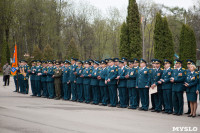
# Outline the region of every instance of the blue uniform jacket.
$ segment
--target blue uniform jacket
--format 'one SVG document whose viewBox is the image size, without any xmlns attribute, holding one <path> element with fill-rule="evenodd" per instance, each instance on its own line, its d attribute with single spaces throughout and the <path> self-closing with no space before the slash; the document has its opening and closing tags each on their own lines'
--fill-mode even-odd
<svg viewBox="0 0 200 133">
<path fill-rule="evenodd" d="M 186 92 L 196 92 L 198 89 L 197 85 L 198 83 L 198 72 L 196 73 L 197 72 L 190 73 L 192 72 L 188 72 L 186 76 L 186 81 L 184 81 L 190 85 L 187 87 L 186 88 Z"/>
<path fill-rule="evenodd" d="M 64 67 L 62 77 L 62 83 L 66 83 L 69 82 L 70 68 L 68 67 Z"/>
<path fill-rule="evenodd" d="M 111 81 L 106 84 L 111 85 L 117 84 L 117 80 L 115 78 L 117 77 L 118 73 L 118 68 L 117 67 L 113 65 L 114 66 L 110 66 L 107 72 L 107 75 L 106 80 L 111 79 L 109 80 Z"/>
<path fill-rule="evenodd" d="M 82 84 L 83 82 L 83 77 L 79 77 L 82 75 L 84 68 L 82 67 L 78 68 L 76 70 L 77 73 L 76 78 L 76 84 Z"/>
<path fill-rule="evenodd" d="M 135 67 L 131 68 L 128 68 L 126 72 L 126 75 L 129 75 L 129 78 L 127 78 L 127 88 L 133 88 L 134 87 L 135 89 L 136 85 L 136 79 L 138 72 L 138 68 L 137 67 L 133 68 Z"/>
<path fill-rule="evenodd" d="M 36 76 L 35 72 L 36 70 L 36 66 L 32 66 L 31 68 L 30 75 L 30 80 L 35 80 L 35 76 Z"/>
<path fill-rule="evenodd" d="M 49 82 L 53 82 L 54 80 L 55 79 L 51 77 L 54 75 L 54 67 L 48 67 L 47 76 L 47 80 L 45 81 Z"/>
<path fill-rule="evenodd" d="M 43 67 L 42 70 L 41 82 L 46 82 L 47 78 L 47 74 L 43 72 L 46 71 L 47 71 L 47 67 Z"/>
<path fill-rule="evenodd" d="M 125 77 L 127 72 L 127 68 L 123 67 L 124 68 L 118 68 L 118 76 L 120 76 L 118 83 L 118 87 L 123 87 L 123 88 L 127 86 L 127 81 Z"/>
<path fill-rule="evenodd" d="M 71 65 L 70 68 L 70 82 L 74 82 L 75 78 L 76 80 L 76 75 L 75 77 L 74 72 L 76 72 L 77 67 L 74 63 L 74 65 Z"/>
<path fill-rule="evenodd" d="M 151 70 L 150 72 L 149 70 L 146 66 L 145 68 L 142 69 L 141 67 L 138 71 L 138 72 L 136 80 L 136 86 L 139 88 L 145 88 L 145 86 L 148 86 L 149 88 L 150 84 L 150 79 L 151 75 L 150 77 Z"/>
<path fill-rule="evenodd" d="M 157 83 L 159 82 L 158 81 L 161 79 L 163 71 L 160 67 L 157 71 L 157 69 L 153 69 L 151 72 L 151 82 L 150 80 L 151 85 L 156 84 L 158 88 L 158 89 L 162 89 L 162 85 Z"/>
<path fill-rule="evenodd" d="M 163 70 L 163 73 L 161 79 L 165 80 L 164 81 L 163 83 L 162 81 L 162 89 L 172 89 L 172 83 L 170 81 L 172 74 L 173 74 L 173 70 L 170 68 L 166 70 Z"/>
<path fill-rule="evenodd" d="M 98 68 L 94 69 L 96 68 L 94 68 L 91 75 L 92 77 L 91 76 L 91 81 L 90 85 L 94 86 L 98 86 L 99 84 L 99 80 L 97 78 L 100 74 L 100 69 Z"/>
<path fill-rule="evenodd" d="M 186 75 L 185 69 L 181 68 L 178 70 L 179 69 L 174 69 L 173 72 L 172 77 L 174 78 L 174 82 L 172 86 L 172 91 L 176 92 L 180 92 L 184 91 L 185 86 L 184 85 L 185 80 L 186 76 L 185 73 Z"/>
<path fill-rule="evenodd" d="M 36 75 L 39 73 L 42 73 L 42 67 L 40 66 L 36 66 L 36 69 L 35 74 L 36 72 L 35 80 L 41 80 L 41 76 Z"/>
<path fill-rule="evenodd" d="M 84 79 L 83 80 L 83 84 L 88 85 L 90 85 L 91 78 L 88 76 L 92 73 L 92 69 L 90 68 L 85 68 L 83 72 Z"/>
<path fill-rule="evenodd" d="M 107 74 L 107 70 L 108 72 L 107 68 L 101 68 L 100 71 L 99 75 L 101 78 L 99 82 L 99 86 L 106 86 L 105 81 L 105 79 Z"/>
</svg>

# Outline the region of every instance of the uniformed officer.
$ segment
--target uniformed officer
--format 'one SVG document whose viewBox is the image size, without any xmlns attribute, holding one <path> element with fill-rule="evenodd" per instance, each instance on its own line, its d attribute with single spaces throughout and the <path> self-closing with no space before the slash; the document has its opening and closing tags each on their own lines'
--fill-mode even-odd
<svg viewBox="0 0 200 133">
<path fill-rule="evenodd" d="M 43 91 L 42 96 L 43 98 L 47 98 L 48 96 L 47 83 L 47 72 L 46 74 L 47 70 L 47 62 L 46 61 L 42 61 L 42 68 L 41 77 L 42 89 Z"/>
<path fill-rule="evenodd" d="M 148 111 L 149 103 L 149 95 L 150 79 L 150 72 L 148 68 L 146 66 L 146 61 L 143 59 L 141 59 L 140 62 L 140 69 L 138 70 L 138 74 L 136 80 L 136 88 L 140 89 L 139 90 L 140 99 L 142 104 L 142 107 L 138 109 L 141 110 Z"/>
<path fill-rule="evenodd" d="M 13 77 L 15 85 L 15 91 L 12 92 L 19 92 L 19 86 L 17 78 L 18 80 L 18 71 L 16 71 L 16 73 Z"/>
<path fill-rule="evenodd" d="M 101 63 L 101 68 L 99 76 L 97 77 L 99 81 L 100 90 L 102 99 L 102 104 L 100 105 L 107 106 L 108 102 L 108 89 L 106 83 L 105 85 L 105 80 L 107 72 L 106 63 L 107 65 L 106 61 L 102 60 Z"/>
<path fill-rule="evenodd" d="M 23 79 L 23 75 L 21 74 L 23 74 L 23 70 L 22 70 L 24 63 L 23 65 L 23 60 L 21 60 L 19 61 L 18 74 L 19 72 L 18 79 L 19 87 L 20 91 L 18 92 L 23 93 L 24 89 Z"/>
<path fill-rule="evenodd" d="M 186 76 L 186 80 L 184 84 L 186 88 L 187 98 L 188 101 L 190 102 L 191 112 L 188 116 L 189 117 L 194 117 L 192 118 L 196 117 L 197 103 L 197 96 L 199 92 L 198 91 L 198 86 L 197 88 L 198 82 L 199 77 L 198 72 L 195 72 L 196 68 L 195 64 L 193 62 L 191 65 L 190 63 L 189 69 L 190 73 L 189 71 Z"/>
<path fill-rule="evenodd" d="M 108 86 L 109 93 L 110 97 L 110 103 L 109 107 L 116 107 L 118 99 L 117 101 L 117 82 L 116 78 L 118 73 L 118 69 L 117 66 L 114 65 L 114 60 L 112 59 L 109 60 L 110 66 L 108 70 L 107 76 L 105 80 L 105 84 L 109 85 Z"/>
<path fill-rule="evenodd" d="M 75 82 L 74 82 L 76 77 L 74 73 L 76 72 L 77 67 L 76 63 L 77 59 L 73 58 L 71 58 L 70 74 L 70 81 L 71 89 L 72 97 L 72 101 L 76 101 L 77 99 L 77 93 L 76 86 Z"/>
<path fill-rule="evenodd" d="M 162 85 L 157 82 L 161 79 L 163 71 L 163 70 L 161 67 L 160 69 L 161 61 L 157 59 L 154 60 L 155 65 L 155 69 L 153 69 L 151 73 L 152 73 L 151 79 L 150 84 L 151 82 L 151 88 L 155 88 L 157 85 L 157 93 L 154 94 L 155 110 L 152 110 L 152 112 L 158 112 L 162 111 L 162 94 L 163 96 L 162 91 Z"/>
<path fill-rule="evenodd" d="M 172 114 L 173 110 L 172 101 L 172 83 L 170 81 L 173 71 L 171 68 L 171 63 L 172 65 L 171 61 L 170 61 L 166 59 L 164 61 L 164 68 L 162 76 L 159 82 L 157 83 L 162 84 L 163 96 L 164 103 L 165 107 L 165 113 Z"/>
<path fill-rule="evenodd" d="M 30 96 L 36 96 L 37 94 L 36 86 L 34 85 L 36 85 L 35 80 L 36 72 L 35 74 L 36 70 L 36 60 L 33 60 L 32 63 L 31 69 L 29 70 L 31 85 L 32 95 Z"/>
<path fill-rule="evenodd" d="M 77 98 L 78 102 L 83 102 L 84 99 L 83 94 L 83 77 L 81 77 L 81 76 L 83 72 L 84 67 L 82 66 L 83 64 L 83 62 L 79 60 L 77 61 L 76 62 L 78 67 L 77 68 L 75 73 L 76 77 L 75 81 L 77 90 Z"/>
<path fill-rule="evenodd" d="M 187 64 L 187 71 L 186 69 L 187 74 L 186 75 L 190 72 L 189 68 L 191 64 L 194 64 L 194 61 L 190 59 L 188 59 L 186 60 Z M 188 111 L 184 114 L 190 114 L 191 112 L 190 105 L 190 103 L 187 98 L 188 104 Z M 195 70 L 196 73 L 198 70 Z M 185 90 L 186 92 L 186 88 L 185 86 Z"/>
<path fill-rule="evenodd" d="M 52 77 L 54 74 L 54 69 L 53 62 L 52 61 L 48 61 L 49 66 L 47 72 L 44 73 L 47 73 L 47 85 L 48 91 L 49 99 L 53 99 L 54 97 L 54 78 Z"/>
<path fill-rule="evenodd" d="M 92 93 L 93 97 L 92 95 L 93 99 L 93 104 L 98 105 L 100 101 L 100 95 L 99 84 L 99 80 L 97 78 L 99 75 L 100 71 L 99 67 L 99 63 L 96 61 L 94 61 L 93 69 L 91 75 L 91 80 L 90 84 L 92 88 Z"/>
<path fill-rule="evenodd" d="M 60 67 L 60 62 L 57 61 L 56 64 L 56 69 L 54 69 L 54 73 L 52 77 L 54 78 L 54 82 L 55 88 L 56 96 L 55 100 L 59 100 L 61 97 L 61 84 L 62 70 Z"/>
<path fill-rule="evenodd" d="M 35 73 L 36 73 L 35 79 L 35 83 L 37 83 L 35 85 L 38 98 L 39 97 L 41 97 L 41 87 L 42 89 L 41 82 L 41 74 L 40 74 L 42 71 L 41 61 L 39 60 L 37 60 L 37 64 Z"/>
<path fill-rule="evenodd" d="M 70 78 L 69 80 L 70 68 L 69 69 L 71 62 L 67 60 L 65 60 L 64 63 L 64 68 L 63 72 L 62 77 L 63 90 L 64 94 L 63 99 L 66 100 L 70 100 L 71 96 L 71 94 L 70 91 L 71 93 L 70 86 Z"/>
<path fill-rule="evenodd" d="M 174 113 L 172 114 L 177 115 L 178 115 L 178 116 L 183 114 L 183 98 L 184 84 L 186 76 L 185 73 L 186 75 L 186 73 L 184 68 L 182 68 L 182 61 L 178 59 L 176 59 L 175 62 L 175 68 L 177 68 L 173 70 L 173 74 L 170 81 L 173 83 L 172 88 L 172 101 L 174 109 Z"/>
<path fill-rule="evenodd" d="M 134 67 L 138 73 L 139 67 L 139 62 L 141 61 L 136 58 L 133 59 L 134 63 Z M 139 95 L 139 91 L 138 88 L 134 87 L 137 88 L 135 90 L 137 94 L 137 104 L 139 108 L 140 99 Z"/>
<path fill-rule="evenodd" d="M 62 78 L 61 78 L 61 97 L 63 99 L 64 96 L 63 86 L 62 85 L 64 85 L 62 84 Z M 60 67 L 62 71 L 62 74 L 63 74 L 63 70 L 64 70 L 64 62 L 63 61 L 60 61 Z M 61 77 L 62 77 L 62 76 Z"/>
<path fill-rule="evenodd" d="M 24 92 L 22 93 L 27 94 L 29 93 L 29 72 L 28 72 L 30 69 L 29 65 L 28 65 L 26 60 L 24 60 L 23 73 L 24 79 L 23 77 L 24 88 Z"/>
<path fill-rule="evenodd" d="M 127 85 L 129 97 L 129 101 L 130 101 L 128 109 L 137 109 L 138 105 L 139 107 L 138 99 L 139 95 L 138 94 L 138 88 L 136 88 L 136 79 L 138 71 L 138 69 L 134 67 L 134 62 L 135 60 L 132 61 L 131 59 L 129 62 L 129 67 L 127 71 L 126 70 L 126 74 L 125 78 L 127 79 Z"/>
<path fill-rule="evenodd" d="M 127 72 L 127 69 L 124 65 L 124 61 L 120 60 L 119 62 L 118 75 L 116 79 L 118 80 L 118 88 L 119 94 L 120 106 L 117 107 L 122 108 L 127 108 L 128 104 L 127 103 L 127 90 L 128 92 L 127 87 L 127 81 L 125 77 Z"/>
<path fill-rule="evenodd" d="M 92 69 L 90 68 L 90 64 L 91 65 L 89 61 L 85 61 L 84 64 L 84 68 L 85 68 L 82 75 L 80 76 L 83 78 L 83 82 L 84 92 L 85 103 L 90 103 L 91 101 L 91 89 L 90 91 L 91 87 L 90 89 L 90 83 L 91 79 L 90 76 L 91 78 Z"/>
</svg>

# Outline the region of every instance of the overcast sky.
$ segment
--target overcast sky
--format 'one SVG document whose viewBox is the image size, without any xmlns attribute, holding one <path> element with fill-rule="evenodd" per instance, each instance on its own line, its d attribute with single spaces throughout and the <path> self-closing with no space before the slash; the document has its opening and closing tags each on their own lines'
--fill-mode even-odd
<svg viewBox="0 0 200 133">
<path fill-rule="evenodd" d="M 105 10 L 109 8 L 110 7 L 116 7 L 120 9 L 127 8 L 128 4 L 128 0 L 79 0 L 80 1 L 87 1 L 96 7 L 102 10 L 103 11 L 107 11 Z M 171 7 L 177 6 L 180 7 L 185 7 L 183 8 L 187 9 L 192 6 L 195 0 L 150 0 L 153 1 L 156 3 L 164 4 L 165 5 Z M 141 0 L 137 0 L 138 3 Z M 77 1 L 79 1 L 77 0 L 75 0 Z"/>
</svg>

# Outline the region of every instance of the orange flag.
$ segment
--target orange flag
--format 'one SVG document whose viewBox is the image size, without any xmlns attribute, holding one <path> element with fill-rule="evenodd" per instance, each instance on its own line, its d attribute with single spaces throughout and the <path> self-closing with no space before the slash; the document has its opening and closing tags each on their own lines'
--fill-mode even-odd
<svg viewBox="0 0 200 133">
<path fill-rule="evenodd" d="M 18 66 L 17 51 L 17 44 L 15 44 L 15 46 L 13 56 L 12 66 L 11 73 L 12 75 L 16 75 L 17 70 L 16 69 Z"/>
</svg>

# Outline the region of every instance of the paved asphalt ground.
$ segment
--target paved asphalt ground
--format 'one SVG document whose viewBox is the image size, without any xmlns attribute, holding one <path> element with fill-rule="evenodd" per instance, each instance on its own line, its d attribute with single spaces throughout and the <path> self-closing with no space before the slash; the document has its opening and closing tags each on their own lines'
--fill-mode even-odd
<svg viewBox="0 0 200 133">
<path fill-rule="evenodd" d="M 105 107 L 94 105 L 90 105 L 83 103 L 78 103 L 69 101 L 57 100 L 59 101 L 35 97 L 31 97 L 30 94 L 26 95 L 18 93 L 14 93 L 14 85 L 12 76 L 11 81 L 9 88 L 8 86 L 4 87 L 2 81 L 2 75 L 0 78 L 0 133 L 152 133 L 168 133 L 173 131 L 173 127 L 197 127 L 200 133 L 200 116 L 193 118 L 188 118 L 187 115 L 179 116 L 170 115 L 166 114 L 140 111 L 136 110 L 132 110 L 115 108 Z M 187 107 L 185 103 L 185 113 L 187 109 Z M 200 113 L 200 106 L 198 109 L 198 113 Z"/>
</svg>

